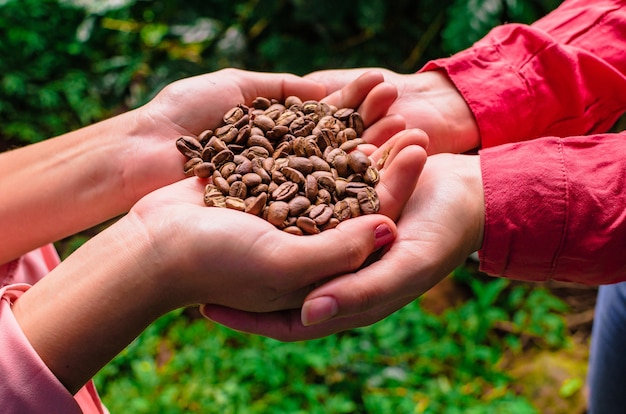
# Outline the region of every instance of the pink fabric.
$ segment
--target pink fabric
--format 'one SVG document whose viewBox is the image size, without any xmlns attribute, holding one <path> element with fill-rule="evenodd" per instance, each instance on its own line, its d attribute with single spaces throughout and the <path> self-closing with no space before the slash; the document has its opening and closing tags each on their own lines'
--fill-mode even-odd
<svg viewBox="0 0 626 414">
<path fill-rule="evenodd" d="M 591 284 L 611 283 L 626 280 L 626 261 L 623 255 L 626 238 L 626 161 L 626 135 L 606 133 L 626 108 L 626 1 L 598 1 L 571 0 L 563 3 L 557 10 L 530 26 L 514 24 L 498 27 L 471 48 L 449 58 L 430 62 L 423 70 L 444 69 L 469 104 L 479 126 L 483 148 L 480 152 L 486 211 L 484 242 L 479 254 L 482 270 L 490 274 L 526 280 L 556 279 Z"/>
<path fill-rule="evenodd" d="M 547 136 L 564 136 L 606 132 L 614 123 L 626 105 L 626 83 L 623 78 L 626 71 L 626 1 L 598 1 L 575 0 L 564 2 L 558 9 L 532 25 L 508 24 L 496 28 L 472 47 L 449 58 L 429 62 L 422 70 L 444 69 L 466 100 L 475 116 L 479 127 L 483 147 Z"/>
<path fill-rule="evenodd" d="M 69 414 L 74 413 L 97 414 L 107 413 L 91 381 L 74 396 L 70 394 L 41 360 L 22 332 L 12 313 L 11 305 L 16 300 L 34 284 L 52 270 L 59 262 L 59 258 L 52 244 L 32 252 L 12 262 L 0 266 L 0 349 L 2 353 L 0 357 L 0 403 L 2 413 L 12 414 L 17 413 L 33 414 L 42 413 L 58 413 Z"/>
</svg>

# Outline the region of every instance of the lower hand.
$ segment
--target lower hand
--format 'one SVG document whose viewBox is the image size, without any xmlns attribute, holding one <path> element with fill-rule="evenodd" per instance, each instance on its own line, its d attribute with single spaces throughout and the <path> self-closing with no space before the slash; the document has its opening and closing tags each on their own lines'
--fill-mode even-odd
<svg viewBox="0 0 626 414">
<path fill-rule="evenodd" d="M 256 314 L 215 306 L 206 307 L 203 312 L 208 318 L 237 330 L 264 335 L 282 340 L 300 340 L 321 337 L 344 330 L 372 324 L 394 312 L 420 296 L 445 277 L 481 246 L 484 215 L 483 190 L 478 156 L 442 154 L 429 157 L 419 181 L 398 222 L 398 237 L 380 260 L 358 271 L 340 276 L 313 290 L 306 298 L 302 309 Z"/>
</svg>

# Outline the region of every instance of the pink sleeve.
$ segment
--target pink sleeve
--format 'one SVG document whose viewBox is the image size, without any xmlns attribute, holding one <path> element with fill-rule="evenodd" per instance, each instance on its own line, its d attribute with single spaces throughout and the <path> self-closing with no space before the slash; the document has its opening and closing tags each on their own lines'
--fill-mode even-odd
<svg viewBox="0 0 626 414">
<path fill-rule="evenodd" d="M 480 150 L 486 208 L 483 246 L 479 252 L 481 270 L 489 274 L 531 281 L 543 281 L 551 279 L 598 285 L 626 280 L 626 259 L 623 252 L 626 245 L 626 164 L 623 160 L 626 149 L 626 133 L 562 138 L 549 137 Z"/>
<path fill-rule="evenodd" d="M 101 402 L 94 386 L 91 381 L 73 395 L 62 385 L 41 359 L 24 335 L 13 314 L 11 307 L 16 300 L 34 284 L 50 272 L 60 262 L 53 245 L 47 245 L 11 262 L 0 266 L 0 403 L 3 413 L 11 414 L 16 413 L 61 413 L 104 414 L 108 412 Z"/>
<path fill-rule="evenodd" d="M 30 287 L 25 284 L 8 285 L 0 290 L 0 349 L 2 353 L 0 360 L 0 401 L 2 401 L 3 412 L 10 413 L 83 413 L 73 397 L 48 369 L 23 334 L 11 310 L 11 303 Z"/>
<path fill-rule="evenodd" d="M 497 27 L 472 47 L 451 57 L 429 62 L 422 70 L 444 69 L 463 96 L 475 116 L 481 135 L 482 147 L 489 147 L 509 142 L 516 142 L 544 136 L 563 136 L 607 132 L 626 107 L 626 20 L 626 1 L 599 0 L 592 2 L 581 0 L 565 1 L 558 9 L 532 25 L 510 24 Z"/>
</svg>

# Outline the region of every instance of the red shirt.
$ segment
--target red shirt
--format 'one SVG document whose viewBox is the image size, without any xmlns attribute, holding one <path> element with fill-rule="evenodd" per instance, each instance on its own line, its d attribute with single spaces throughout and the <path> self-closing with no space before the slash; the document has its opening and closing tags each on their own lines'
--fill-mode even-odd
<svg viewBox="0 0 626 414">
<path fill-rule="evenodd" d="M 476 119 L 481 135 L 482 147 L 480 151 L 486 210 L 483 246 L 479 252 L 482 272 L 524 280 L 541 281 L 552 279 L 590 284 L 604 284 L 626 280 L 626 210 L 626 133 L 606 134 L 626 108 L 626 7 L 626 1 L 595 1 L 567 0 L 556 10 L 532 25 L 509 24 L 496 28 L 471 48 L 448 58 L 431 62 L 423 69 L 444 68 L 466 100 Z"/>
</svg>

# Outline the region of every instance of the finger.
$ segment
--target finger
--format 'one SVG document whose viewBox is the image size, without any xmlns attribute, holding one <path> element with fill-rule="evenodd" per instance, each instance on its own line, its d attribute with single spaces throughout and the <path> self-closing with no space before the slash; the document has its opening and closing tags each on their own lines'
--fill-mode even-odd
<svg viewBox="0 0 626 414">
<path fill-rule="evenodd" d="M 427 159 L 426 151 L 420 146 L 413 145 L 403 149 L 398 154 L 393 161 L 381 174 L 380 182 L 377 184 L 376 189 L 380 202 L 380 209 L 379 213 L 387 216 L 395 220 L 399 217 L 406 203 L 410 198 Z"/>
<path fill-rule="evenodd" d="M 358 108 L 358 111 L 362 118 L 367 127 L 385 116 L 391 106 L 398 96 L 397 88 L 392 84 L 383 82 L 374 86 L 368 94 L 367 94 Z M 349 106 L 355 108 L 357 106 Z"/>
<path fill-rule="evenodd" d="M 370 325 L 379 321 L 407 304 L 408 300 L 399 300 L 381 306 L 359 315 L 355 315 L 342 318 L 336 318 L 313 325 L 304 325 L 301 320 L 301 309 L 295 309 L 263 313 L 248 312 L 217 305 L 201 305 L 200 312 L 207 319 L 241 332 L 265 336 L 282 341 L 298 341 L 316 339 L 347 330 Z"/>
<path fill-rule="evenodd" d="M 378 146 L 390 139 L 396 134 L 405 129 L 406 125 L 404 118 L 398 115 L 390 115 L 378 120 L 366 128 L 362 136 L 363 140 L 371 144 Z"/>
<path fill-rule="evenodd" d="M 371 214 L 350 219 L 342 222 L 335 228 L 327 230 L 315 235 L 297 236 L 285 233 L 278 238 L 275 234 L 271 239 L 273 248 L 270 253 L 280 256 L 271 258 L 267 263 L 280 263 L 285 261 L 284 252 L 291 252 L 297 260 L 297 266 L 291 266 L 295 274 L 285 278 L 291 285 L 287 291 L 322 282 L 329 277 L 352 271 L 360 267 L 371 254 L 394 240 L 397 234 L 395 223 L 387 217 L 379 214 Z"/>
<path fill-rule="evenodd" d="M 315 71 L 304 76 L 305 78 L 325 85 L 326 89 L 326 94 L 328 95 L 342 88 L 349 83 L 353 81 L 361 75 L 366 72 L 374 70 L 373 68 L 354 68 L 356 69 L 327 70 Z"/>
<path fill-rule="evenodd" d="M 304 100 L 310 99 L 321 100 L 325 95 L 325 87 L 321 84 L 310 79 L 306 79 L 292 74 L 280 73 L 259 73 L 235 70 L 231 70 L 234 76 L 233 79 L 239 84 L 245 99 L 245 103 L 250 103 L 257 97 L 272 98 L 282 100 L 289 96 L 297 96 Z"/>
<path fill-rule="evenodd" d="M 369 71 L 364 73 L 356 79 L 345 86 L 341 89 L 329 95 L 325 98 L 321 100 L 328 104 L 333 105 L 339 108 L 345 107 L 348 108 L 358 108 L 368 94 L 376 85 L 380 84 L 384 81 L 384 77 L 380 72 L 374 71 Z"/>
<path fill-rule="evenodd" d="M 406 303 L 418 297 L 440 281 L 425 269 L 415 269 L 415 261 L 408 260 L 418 252 L 402 252 L 394 245 L 388 253 L 384 255 L 382 259 L 354 273 L 343 275 L 332 280 L 312 291 L 306 299 L 302 307 L 302 321 L 306 324 L 314 324 L 326 321 L 332 318 L 343 318 L 371 312 L 378 308 L 386 308 L 391 304 Z"/>
<path fill-rule="evenodd" d="M 384 155 L 386 160 L 394 148 L 398 150 L 408 145 L 418 145 L 427 148 L 429 143 L 429 136 L 422 130 L 414 128 L 406 130 L 403 128 L 390 137 L 391 138 L 385 136 L 392 130 L 391 126 L 386 128 L 388 129 L 380 132 L 373 131 L 372 135 L 367 137 L 367 142 L 378 147 L 378 150 L 371 154 L 373 160 L 377 162 Z M 390 115 L 378 122 L 383 122 L 388 118 L 397 117 L 397 115 Z M 399 140 L 403 142 L 403 145 L 398 145 Z M 399 125 L 400 121 L 396 120 L 395 122 Z M 386 121 L 391 125 L 392 121 Z M 409 139 L 413 142 L 408 142 Z"/>
</svg>

